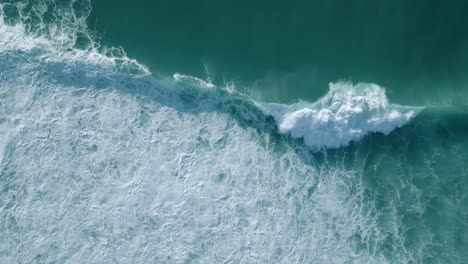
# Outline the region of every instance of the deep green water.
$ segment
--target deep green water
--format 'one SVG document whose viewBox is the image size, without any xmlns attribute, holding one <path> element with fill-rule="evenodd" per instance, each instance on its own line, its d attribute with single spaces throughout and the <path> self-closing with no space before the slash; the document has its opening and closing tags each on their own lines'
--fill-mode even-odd
<svg viewBox="0 0 468 264">
<path fill-rule="evenodd" d="M 468 68 L 468 1 L 242 1 L 0 0 L 0 263 L 468 263 Z"/>
<path fill-rule="evenodd" d="M 328 90 L 328 83 L 340 80 L 374 82 L 387 88 L 390 98 L 402 104 L 422 105 L 443 103 L 448 105 L 465 104 L 468 66 L 468 4 L 464 0 L 443 2 L 437 0 L 395 1 L 373 1 L 369 0 L 347 1 L 322 0 L 308 1 L 206 1 L 147 1 L 143 0 L 127 1 L 120 0 L 110 1 L 103 0 L 93 2 L 93 13 L 89 23 L 96 28 L 106 43 L 123 46 L 129 55 L 149 66 L 153 72 L 166 75 L 178 72 L 207 78 L 206 69 L 217 82 L 238 81 L 241 85 L 258 92 L 269 101 L 291 102 L 299 99 L 312 101 L 323 95 Z"/>
</svg>

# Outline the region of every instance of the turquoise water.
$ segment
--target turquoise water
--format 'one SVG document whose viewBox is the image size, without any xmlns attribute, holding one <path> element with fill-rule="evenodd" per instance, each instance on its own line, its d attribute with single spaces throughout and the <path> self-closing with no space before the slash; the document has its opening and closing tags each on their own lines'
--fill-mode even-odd
<svg viewBox="0 0 468 264">
<path fill-rule="evenodd" d="M 299 99 L 313 101 L 325 94 L 329 83 L 341 80 L 350 80 L 354 82 L 373 82 L 386 87 L 390 99 L 402 104 L 417 105 L 441 104 L 433 101 L 443 95 L 449 105 L 458 104 L 460 96 L 466 97 L 468 58 L 467 3 L 462 0 L 453 0 L 442 3 L 438 0 L 394 1 L 379 1 L 361 0 L 349 2 L 331 0 L 300 1 L 226 1 L 147 1 L 143 0 L 127 1 L 120 0 L 108 1 L 93 1 L 93 12 L 90 18 L 90 26 L 97 30 L 105 43 L 116 46 L 121 44 L 130 57 L 136 58 L 150 68 L 152 72 L 167 75 L 179 72 L 211 79 L 219 84 L 232 81 L 238 82 L 238 86 L 253 89 L 256 95 L 268 101 L 291 103 Z"/>
<path fill-rule="evenodd" d="M 333 1 L 293 2 L 259 1 L 254 4 L 240 1 L 106 1 L 0 0 L 0 263 L 467 263 L 468 233 L 468 121 L 466 75 L 468 60 L 467 4 L 462 1 L 411 1 L 356 1 L 352 3 Z"/>
</svg>

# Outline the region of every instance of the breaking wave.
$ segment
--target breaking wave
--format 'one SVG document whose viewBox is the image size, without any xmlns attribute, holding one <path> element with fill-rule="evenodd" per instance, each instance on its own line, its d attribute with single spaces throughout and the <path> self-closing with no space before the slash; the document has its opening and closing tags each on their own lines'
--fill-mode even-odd
<svg viewBox="0 0 468 264">
<path fill-rule="evenodd" d="M 294 137 L 304 139 L 305 143 L 314 149 L 325 147 L 337 148 L 343 146 L 347 146 L 351 141 L 360 139 L 365 135 L 372 132 L 379 132 L 386 135 L 395 129 L 402 126 L 418 114 L 423 109 L 418 107 L 406 107 L 390 104 L 383 88 L 375 84 L 360 83 L 356 85 L 349 83 L 331 83 L 329 92 L 325 96 L 315 103 L 306 105 L 302 103 L 297 105 L 289 105 L 257 103 L 258 107 L 267 115 L 273 116 L 278 124 L 278 129 L 283 133 L 289 133 Z"/>
<path fill-rule="evenodd" d="M 428 163 L 426 157 L 418 159 L 390 153 L 395 145 L 401 153 L 415 153 L 413 145 L 423 146 L 409 130 L 392 132 L 414 118 L 422 109 L 389 104 L 383 88 L 373 84 L 334 83 L 327 94 L 317 102 L 285 105 L 258 102 L 228 86 L 218 87 L 210 82 L 177 73 L 171 78 L 157 79 L 142 65 L 126 56 L 122 49 L 101 47 L 86 27 L 85 20 L 91 9 L 88 1 L 37 1 L 0 2 L 0 158 L 0 235 L 0 263 L 54 262 L 113 263 L 120 262 L 155 263 L 240 263 L 375 263 L 418 262 L 446 254 L 455 256 L 459 253 L 439 246 L 452 241 L 452 236 L 434 235 L 434 225 L 426 217 L 454 207 L 444 195 L 438 200 L 422 194 L 410 180 L 434 173 L 440 149 L 450 149 L 451 153 L 461 153 L 449 139 L 423 152 L 431 156 L 431 167 L 415 165 Z M 382 136 L 374 131 L 385 134 L 389 144 L 371 145 Z M 375 172 L 381 170 L 388 175 L 376 181 Z M 426 186 L 439 186 L 446 183 L 431 180 Z M 409 180 L 401 171 L 414 171 Z M 423 129 L 413 125 L 417 135 Z M 456 155 L 463 162 L 464 155 Z"/>
</svg>

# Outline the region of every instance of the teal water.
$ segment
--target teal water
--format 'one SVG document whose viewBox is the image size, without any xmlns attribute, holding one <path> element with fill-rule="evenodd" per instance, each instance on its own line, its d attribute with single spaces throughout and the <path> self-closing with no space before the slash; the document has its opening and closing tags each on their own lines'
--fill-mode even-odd
<svg viewBox="0 0 468 264">
<path fill-rule="evenodd" d="M 466 263 L 468 259 L 468 112 L 466 104 L 468 59 L 467 5 L 462 1 L 352 1 L 297 1 L 293 2 L 265 1 L 166 1 L 0 0 L 0 263 Z"/>
<path fill-rule="evenodd" d="M 123 46 L 129 55 L 149 66 L 153 72 L 168 75 L 178 72 L 205 77 L 207 69 L 211 78 L 219 83 L 235 81 L 256 91 L 261 91 L 257 95 L 269 101 L 293 102 L 299 99 L 313 101 L 317 99 L 327 91 L 328 83 L 340 80 L 351 80 L 355 82 L 374 82 L 388 88 L 390 98 L 400 103 L 417 105 L 438 104 L 434 99 L 443 95 L 448 105 L 465 103 L 459 97 L 466 97 L 468 61 L 467 1 L 455 0 L 442 3 L 436 0 L 399 1 L 378 1 L 362 0 L 350 2 L 321 0 L 311 1 L 253 1 L 148 1 L 142 0 L 128 1 L 118 0 L 114 1 L 95 1 L 90 21 L 91 27 L 96 28 L 107 44 Z"/>
</svg>

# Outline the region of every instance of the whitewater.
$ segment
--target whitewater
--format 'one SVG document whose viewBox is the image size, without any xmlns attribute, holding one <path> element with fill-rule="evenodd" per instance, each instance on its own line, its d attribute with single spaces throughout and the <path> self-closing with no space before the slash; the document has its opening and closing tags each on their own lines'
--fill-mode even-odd
<svg viewBox="0 0 468 264">
<path fill-rule="evenodd" d="M 121 49 L 101 47 L 86 27 L 86 18 L 91 10 L 86 1 L 71 1 L 69 5 L 56 7 L 53 22 L 34 22 L 39 29 L 31 29 L 31 24 L 19 10 L 13 24 L 9 19 L 8 8 L 22 9 L 6 2 L 0 6 L 0 263 L 398 263 L 417 263 L 431 257 L 431 246 L 438 237 L 418 220 L 407 222 L 403 212 L 422 213 L 426 205 L 421 199 L 424 195 L 402 180 L 402 191 L 389 191 L 387 202 L 380 195 L 398 182 L 392 180 L 373 189 L 365 177 L 369 162 L 376 161 L 375 170 L 389 158 L 390 146 L 424 129 L 410 124 L 425 108 L 396 105 L 389 102 L 384 89 L 376 84 L 343 82 L 331 83 L 327 94 L 314 103 L 302 102 L 290 105 L 260 102 L 228 86 L 221 86 L 193 77 L 177 73 L 173 77 L 155 78 L 144 65 L 126 57 Z M 412 229 L 423 228 L 424 239 L 409 242 L 408 233 L 399 227 L 403 222 Z M 28 14 L 45 14 L 50 1 L 38 1 Z M 399 206 L 407 197 L 411 207 L 403 210 Z M 87 48 L 77 47 L 84 34 Z M 370 151 L 381 147 L 384 151 L 373 155 Z M 409 125 L 411 130 L 393 133 Z M 63 17 L 75 17 L 68 22 Z M 448 250 L 446 254 L 459 254 Z"/>
</svg>

